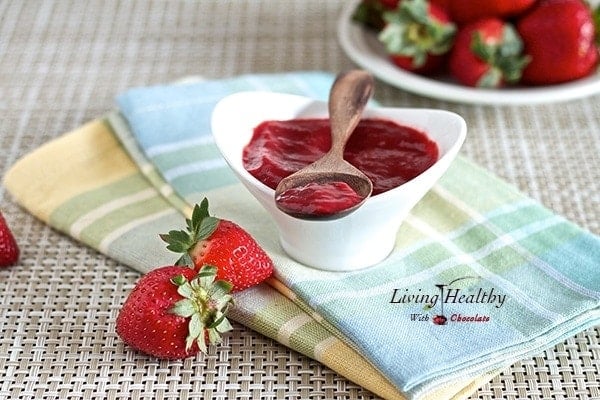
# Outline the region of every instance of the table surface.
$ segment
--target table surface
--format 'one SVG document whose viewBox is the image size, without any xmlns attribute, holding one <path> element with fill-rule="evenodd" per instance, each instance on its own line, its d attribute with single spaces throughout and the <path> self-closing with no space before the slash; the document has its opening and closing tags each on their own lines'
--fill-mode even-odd
<svg viewBox="0 0 600 400">
<path fill-rule="evenodd" d="M 336 37 L 336 23 L 344 1 L 302 0 L 134 1 L 98 0 L 16 1 L 0 0 L 0 174 L 4 174 L 17 159 L 54 138 L 108 112 L 115 107 L 114 96 L 130 87 L 170 82 L 193 74 L 218 79 L 243 73 L 300 70 L 340 71 L 355 67 L 342 51 Z M 198 397 L 221 399 L 232 398 L 309 398 L 371 399 L 375 396 L 324 366 L 238 324 L 222 345 L 204 356 L 173 362 L 151 360 L 126 349 L 113 331 L 117 311 L 139 274 L 47 227 L 16 205 L 4 188 L 0 186 L 0 206 L 20 243 L 22 254 L 18 266 L 0 270 L 0 399 L 152 399 Z M 551 105 L 494 107 L 457 104 L 416 96 L 378 82 L 375 96 L 383 105 L 444 108 L 463 115 L 470 129 L 462 154 L 491 170 L 549 208 L 599 235 L 600 229 L 600 96 Z M 600 326 L 585 331 L 536 356 L 517 363 L 475 393 L 472 398 L 489 399 L 588 399 L 600 397 Z"/>
</svg>

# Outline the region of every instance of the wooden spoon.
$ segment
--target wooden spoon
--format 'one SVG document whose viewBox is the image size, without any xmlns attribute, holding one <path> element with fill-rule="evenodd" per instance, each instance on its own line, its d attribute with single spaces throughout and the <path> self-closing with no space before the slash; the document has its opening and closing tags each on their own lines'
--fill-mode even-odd
<svg viewBox="0 0 600 400">
<path fill-rule="evenodd" d="M 362 112 L 373 92 L 374 80 L 370 74 L 362 70 L 352 70 L 338 75 L 331 89 L 328 103 L 332 143 L 331 148 L 322 158 L 281 180 L 275 191 L 275 199 L 277 207 L 284 212 L 296 218 L 315 220 L 330 220 L 340 218 L 347 215 L 359 208 L 371 194 L 373 188 L 370 179 L 362 172 L 343 159 L 343 154 L 346 143 L 361 119 Z M 283 200 L 290 189 L 305 187 L 310 184 L 325 184 L 334 182 L 341 182 L 347 184 L 361 198 L 350 207 L 324 214 L 288 206 Z"/>
</svg>

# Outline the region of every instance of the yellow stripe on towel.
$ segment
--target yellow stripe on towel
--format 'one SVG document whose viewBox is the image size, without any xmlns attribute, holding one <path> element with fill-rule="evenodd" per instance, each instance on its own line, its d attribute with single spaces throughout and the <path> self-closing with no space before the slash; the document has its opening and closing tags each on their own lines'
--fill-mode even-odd
<svg viewBox="0 0 600 400">
<path fill-rule="evenodd" d="M 42 146 L 35 152 L 25 156 L 16 162 L 4 177 L 4 185 L 15 196 L 15 200 L 44 221 L 48 221 L 52 212 L 66 201 L 89 190 L 115 181 L 137 172 L 137 168 L 121 147 L 108 126 L 101 120 L 95 120 Z M 64 157 L 70 157 L 70 163 L 59 162 Z M 93 146 L 94 151 L 87 151 Z M 36 185 L 29 185 L 34 180 Z M 88 167 L 94 164 L 94 168 Z"/>
</svg>

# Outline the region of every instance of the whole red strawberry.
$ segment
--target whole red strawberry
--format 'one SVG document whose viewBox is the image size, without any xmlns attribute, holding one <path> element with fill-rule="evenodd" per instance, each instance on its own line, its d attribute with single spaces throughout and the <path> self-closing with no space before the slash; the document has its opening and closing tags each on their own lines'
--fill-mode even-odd
<svg viewBox="0 0 600 400">
<path fill-rule="evenodd" d="M 433 74 L 443 65 L 444 56 L 451 48 L 456 28 L 444 9 L 426 0 L 403 0 L 395 11 L 384 12 L 383 17 L 386 24 L 384 29 L 379 34 L 378 38 L 384 45 L 392 62 L 403 69 L 421 74 Z"/>
<path fill-rule="evenodd" d="M 493 88 L 502 86 L 506 83 L 515 83 L 520 80 L 522 71 L 528 60 L 523 54 L 523 48 L 521 40 L 512 25 L 497 18 L 488 18 L 464 25 L 456 35 L 455 42 L 449 60 L 450 73 L 462 84 L 470 86 Z"/>
<path fill-rule="evenodd" d="M 0 212 L 0 267 L 5 267 L 13 265 L 18 261 L 20 252 L 19 248 L 15 239 L 6 221 Z"/>
<path fill-rule="evenodd" d="M 166 266 L 151 271 L 139 280 L 122 307 L 116 321 L 116 331 L 123 341 L 138 350 L 153 356 L 166 359 L 178 359 L 194 355 L 199 351 L 207 352 L 207 343 L 214 344 L 221 342 L 220 334 L 233 329 L 225 316 L 228 308 L 234 302 L 229 294 L 232 285 L 223 281 L 215 281 L 216 267 L 205 266 L 198 273 L 189 267 L 179 266 Z"/>
<path fill-rule="evenodd" d="M 193 265 L 197 270 L 207 264 L 217 267 L 217 278 L 229 282 L 233 285 L 232 291 L 239 291 L 262 282 L 273 273 L 273 264 L 271 259 L 249 233 L 233 222 L 210 216 L 208 210 L 208 200 L 204 199 L 201 204 L 194 207 L 191 219 L 186 220 L 187 224 L 187 231 L 179 231 L 175 230 L 159 236 L 168 244 L 167 249 L 184 255 L 177 261 L 178 265 Z"/>
<path fill-rule="evenodd" d="M 447 8 L 453 20 L 459 24 L 464 24 L 469 22 L 473 22 L 480 19 L 493 17 L 506 20 L 507 18 L 516 16 L 528 10 L 538 0 L 446 0 Z"/>
<path fill-rule="evenodd" d="M 517 29 L 523 40 L 525 51 L 531 58 L 531 62 L 524 69 L 522 79 L 524 83 L 538 85 L 556 84 L 581 78 L 593 73 L 598 63 L 598 50 L 595 43 L 595 27 L 591 11 L 582 0 L 540 0 L 535 7 L 520 19 L 517 23 Z"/>
</svg>

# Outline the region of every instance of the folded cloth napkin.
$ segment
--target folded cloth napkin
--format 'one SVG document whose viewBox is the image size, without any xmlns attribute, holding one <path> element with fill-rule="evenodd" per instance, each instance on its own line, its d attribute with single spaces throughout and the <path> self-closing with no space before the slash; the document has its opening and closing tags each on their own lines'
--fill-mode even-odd
<svg viewBox="0 0 600 400">
<path fill-rule="evenodd" d="M 130 141 L 127 146 L 133 152 L 130 157 L 114 134 L 108 119 L 119 124 L 119 116 L 113 113 L 104 118 L 96 120 L 45 145 L 18 161 L 5 176 L 5 185 L 17 201 L 35 216 L 57 229 L 142 273 L 173 262 L 173 254 L 166 251 L 158 235 L 184 223 L 183 217 L 189 208 L 164 182 L 151 165 L 142 163 L 141 169 L 133 161 L 136 157 L 135 143 Z M 235 306 L 230 313 L 231 318 L 304 354 L 321 362 L 351 380 L 387 399 L 406 399 L 405 395 L 399 391 L 359 353 L 329 331 L 318 321 L 276 290 L 265 284 L 234 294 Z M 458 379 L 429 392 L 423 397 L 427 399 L 464 399 L 493 376 L 491 372 L 472 379 Z"/>
<path fill-rule="evenodd" d="M 213 104 L 228 93 L 246 89 L 276 90 L 325 98 L 334 77 L 319 72 L 245 77 L 224 80 L 134 89 L 118 98 L 124 121 L 115 113 L 108 120 L 132 158 L 128 158 L 106 125 L 98 121 L 21 160 L 6 176 L 7 189 L 30 211 L 59 229 L 141 271 L 169 261 L 153 233 L 171 229 L 179 211 L 205 196 L 209 198 L 214 215 L 234 220 L 250 231 L 272 256 L 277 266 L 277 279 L 272 282 L 291 302 L 264 286 L 242 294 L 234 317 L 249 326 L 331 366 L 350 379 L 388 398 L 401 394 L 411 398 L 447 398 L 464 396 L 499 368 L 545 348 L 598 322 L 600 275 L 593 269 L 600 257 L 600 240 L 547 210 L 461 157 L 429 194 L 419 203 L 399 232 L 395 252 L 375 268 L 351 273 L 335 273 L 312 270 L 289 259 L 280 249 L 269 217 L 235 180 L 217 153 L 209 133 L 209 117 Z M 64 147 L 83 148 L 89 153 L 70 161 L 56 159 Z M 49 172 L 38 168 L 52 159 L 61 165 L 50 180 Z M 363 374 L 391 384 L 386 392 L 379 391 Z M 446 325 L 435 325 L 442 316 L 449 318 Z M 49 189 L 53 195 L 34 198 Z"/>
<path fill-rule="evenodd" d="M 226 94 L 242 90 L 278 90 L 325 99 L 333 80 L 330 74 L 305 73 L 282 76 L 247 76 L 212 82 L 133 89 L 118 98 L 119 107 L 142 151 L 174 191 L 191 203 L 207 195 L 217 207 L 218 213 L 247 225 L 276 261 L 278 279 L 300 307 L 318 315 L 354 346 L 405 393 L 416 396 L 447 380 L 507 365 L 522 357 L 535 353 L 599 321 L 600 275 L 596 268 L 600 255 L 600 240 L 551 212 L 484 171 L 459 158 L 441 181 L 417 207 L 400 230 L 395 251 L 376 268 L 350 273 L 325 272 L 306 267 L 289 259 L 277 244 L 275 230 L 266 213 L 237 186 L 230 186 L 234 179 L 215 149 L 210 136 L 209 116 L 213 105 Z M 448 325 L 431 324 L 434 315 L 447 315 Z"/>
</svg>

